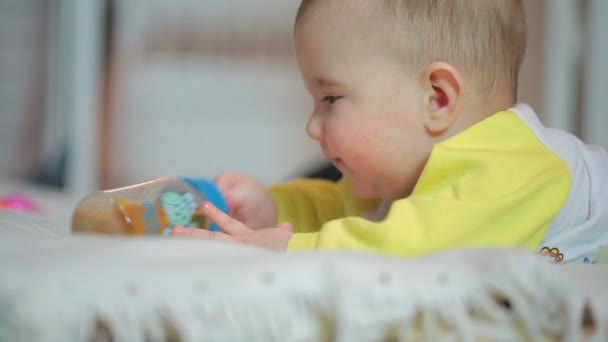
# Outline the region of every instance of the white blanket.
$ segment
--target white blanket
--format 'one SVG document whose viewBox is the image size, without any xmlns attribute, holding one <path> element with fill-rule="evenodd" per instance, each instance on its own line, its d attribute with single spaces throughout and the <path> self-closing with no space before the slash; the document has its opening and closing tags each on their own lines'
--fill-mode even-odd
<svg viewBox="0 0 608 342">
<path fill-rule="evenodd" d="M 177 340 L 190 341 L 376 341 L 385 339 L 408 340 L 525 340 L 580 340 L 583 336 L 608 340 L 608 267 L 601 265 L 554 265 L 535 255 L 515 250 L 483 250 L 453 251 L 413 260 L 404 260 L 357 253 L 325 252 L 284 255 L 227 243 L 157 237 L 132 238 L 99 236 L 70 236 L 69 231 L 69 205 L 59 197 L 38 196 L 37 192 L 32 195 L 53 211 L 42 216 L 0 210 L 0 341 L 86 341 L 90 340 L 139 341 Z"/>
<path fill-rule="evenodd" d="M 412 340 L 471 340 L 484 338 L 492 340 L 579 340 L 583 336 L 607 339 L 608 310 L 608 268 L 596 265 L 553 265 L 534 255 L 515 250 L 474 250 L 448 252 L 410 261 L 356 253 L 325 252 L 284 255 L 226 243 L 156 237 L 132 238 L 86 236 L 56 236 L 13 234 L 5 230 L 0 239 L 0 341 L 85 341 L 94 338 L 121 341 L 167 340 L 200 341 L 376 341 L 393 338 Z"/>
</svg>

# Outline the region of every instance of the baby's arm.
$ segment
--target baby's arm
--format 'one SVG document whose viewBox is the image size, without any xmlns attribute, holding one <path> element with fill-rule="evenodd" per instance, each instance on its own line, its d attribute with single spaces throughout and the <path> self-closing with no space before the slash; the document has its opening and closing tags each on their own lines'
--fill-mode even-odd
<svg viewBox="0 0 608 342">
<path fill-rule="evenodd" d="M 547 180 L 525 187 L 521 187 L 508 196 L 471 200 L 460 199 L 457 193 L 443 195 L 416 195 L 394 202 L 386 218 L 380 222 L 373 222 L 360 217 L 348 217 L 325 223 L 319 232 L 297 233 L 292 236 L 288 244 L 288 251 L 314 249 L 340 249 L 370 251 L 399 256 L 419 256 L 438 251 L 456 248 L 479 247 L 521 247 L 533 249 L 541 242 L 550 222 L 559 210 L 567 193 L 567 177 L 554 177 L 547 175 Z"/>
<path fill-rule="evenodd" d="M 337 183 L 323 180 L 309 179 L 300 179 L 285 184 L 275 185 L 269 189 L 278 210 L 278 222 L 290 222 L 297 233 L 303 233 L 318 232 L 321 226 L 332 220 L 339 219 L 349 215 L 358 215 L 364 210 L 374 209 L 378 204 L 377 200 L 366 201 L 356 198 L 352 193 L 350 186 L 346 180 L 341 180 Z"/>
<path fill-rule="evenodd" d="M 289 222 L 293 225 L 295 232 L 308 232 L 317 231 L 326 222 L 336 218 L 343 217 L 344 213 L 344 208 L 340 194 L 339 185 L 330 181 L 311 179 L 301 179 L 284 184 L 275 185 L 269 189 L 271 195 L 277 207 L 278 213 L 278 222 Z"/>
</svg>

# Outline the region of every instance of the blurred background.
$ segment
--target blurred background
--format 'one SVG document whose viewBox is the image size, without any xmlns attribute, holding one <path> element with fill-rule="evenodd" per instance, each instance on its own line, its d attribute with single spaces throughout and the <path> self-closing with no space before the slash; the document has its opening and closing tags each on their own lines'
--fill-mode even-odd
<svg viewBox="0 0 608 342">
<path fill-rule="evenodd" d="M 168 175 L 212 177 L 223 170 L 238 170 L 252 174 L 267 184 L 304 176 L 335 178 L 338 174 L 326 165 L 317 145 L 306 137 L 305 126 L 312 104 L 299 76 L 292 51 L 292 24 L 299 0 L 0 0 L 0 184 L 22 184 L 53 188 L 77 198 L 97 189 L 117 187 Z M 519 100 L 533 106 L 547 125 L 568 130 L 595 144 L 608 145 L 608 116 L 601 100 L 608 88 L 608 0 L 525 0 L 529 29 L 528 51 L 520 76 Z"/>
</svg>

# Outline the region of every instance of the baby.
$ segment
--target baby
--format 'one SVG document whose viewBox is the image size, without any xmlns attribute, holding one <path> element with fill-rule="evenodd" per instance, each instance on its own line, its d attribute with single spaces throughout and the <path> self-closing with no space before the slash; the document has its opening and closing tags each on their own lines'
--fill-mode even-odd
<svg viewBox="0 0 608 342">
<path fill-rule="evenodd" d="M 278 250 L 342 249 L 368 251 L 406 257 L 417 256 L 448 249 L 478 247 L 519 247 L 539 251 L 558 261 L 595 261 L 598 245 L 608 243 L 608 153 L 603 149 L 587 146 L 569 133 L 543 127 L 532 108 L 516 102 L 518 72 L 525 52 L 527 31 L 522 0 L 303 0 L 298 11 L 294 33 L 295 53 L 305 83 L 315 105 L 306 130 L 319 143 L 324 154 L 345 176 L 337 183 L 318 180 L 299 180 L 266 188 L 248 176 L 226 172 L 215 179 L 230 205 L 231 216 L 225 215 L 208 203 L 201 210 L 225 232 L 217 233 L 186 228 L 175 229 L 173 234 L 235 241 Z"/>
</svg>

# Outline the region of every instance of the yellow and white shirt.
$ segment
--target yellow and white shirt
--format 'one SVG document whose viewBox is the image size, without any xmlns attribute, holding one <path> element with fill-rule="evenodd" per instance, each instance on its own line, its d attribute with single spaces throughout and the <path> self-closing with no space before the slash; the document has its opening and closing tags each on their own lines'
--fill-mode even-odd
<svg viewBox="0 0 608 342">
<path fill-rule="evenodd" d="M 586 145 L 569 133 L 544 127 L 530 107 L 523 104 L 491 116 L 466 130 L 436 145 L 411 195 L 390 204 L 385 217 L 377 221 L 364 218 L 364 213 L 380 206 L 379 200 L 363 200 L 356 197 L 345 178 L 337 183 L 318 180 L 300 180 L 271 187 L 271 193 L 279 210 L 279 220 L 292 222 L 295 232 L 288 245 L 288 250 L 323 249 L 344 249 L 370 251 L 399 256 L 417 256 L 448 249 L 474 247 L 518 247 L 536 250 L 559 261 L 574 261 L 595 262 L 598 245 L 608 244 L 608 152 L 604 149 Z"/>
</svg>

